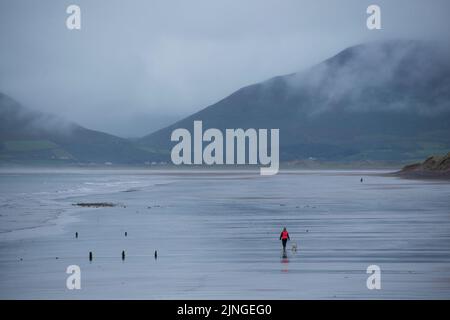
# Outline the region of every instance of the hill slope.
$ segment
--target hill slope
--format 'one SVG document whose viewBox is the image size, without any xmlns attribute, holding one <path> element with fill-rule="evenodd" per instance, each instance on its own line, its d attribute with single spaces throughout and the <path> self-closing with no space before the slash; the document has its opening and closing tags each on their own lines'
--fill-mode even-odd
<svg viewBox="0 0 450 320">
<path fill-rule="evenodd" d="M 22 106 L 7 96 L 0 93 L 0 162 L 5 163 L 70 163 L 100 163 L 111 162 L 115 164 L 135 164 L 154 159 L 155 155 L 151 153 L 136 147 L 128 140 L 104 133 L 87 129 L 54 116 L 32 111 Z"/>
<path fill-rule="evenodd" d="M 187 128 L 192 132 L 193 120 L 202 120 L 204 129 L 211 128 L 280 128 L 280 156 L 283 161 L 313 157 L 323 160 L 343 161 L 364 160 L 397 160 L 420 159 L 431 153 L 441 153 L 450 149 L 450 60 L 437 48 L 427 43 L 412 41 L 388 41 L 351 47 L 322 63 L 302 72 L 278 77 L 240 89 L 224 99 L 170 126 L 144 137 L 139 141 L 141 145 L 157 149 L 170 150 L 173 145 L 170 141 L 170 133 L 177 128 Z"/>
<path fill-rule="evenodd" d="M 406 166 L 400 171 L 395 174 L 403 177 L 416 178 L 443 178 L 450 179 L 450 152 L 445 155 L 441 156 L 431 156 L 421 163 L 418 163 Z"/>
</svg>

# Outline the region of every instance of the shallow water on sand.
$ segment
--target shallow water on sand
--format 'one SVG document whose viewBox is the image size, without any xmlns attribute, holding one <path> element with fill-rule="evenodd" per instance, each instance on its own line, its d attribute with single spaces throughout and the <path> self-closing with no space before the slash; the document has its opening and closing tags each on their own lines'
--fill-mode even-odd
<svg viewBox="0 0 450 320">
<path fill-rule="evenodd" d="M 450 182 L 407 180 L 383 176 L 379 172 L 337 171 L 285 171 L 276 176 L 264 177 L 252 172 L 215 172 L 200 173 L 123 170 L 60 170 L 45 172 L 0 172 L 0 298 L 95 298 L 206 299 L 223 298 L 227 299 L 378 298 L 450 298 Z M 72 264 L 79 265 L 82 273 L 81 290 L 67 290 L 65 269 Z M 381 268 L 381 290 L 368 290 L 366 268 L 374 264 Z M 287 256 L 283 257 L 278 237 L 283 226 L 287 227 L 292 240 L 288 245 Z M 112 202 L 120 205 L 112 208 L 79 208 L 71 205 L 78 202 Z M 88 252 L 93 251 L 93 262 L 88 261 Z M 293 243 L 298 245 L 297 253 L 290 249 Z M 122 250 L 126 251 L 126 260 L 121 259 Z M 153 258 L 157 249 L 158 259 Z"/>
</svg>

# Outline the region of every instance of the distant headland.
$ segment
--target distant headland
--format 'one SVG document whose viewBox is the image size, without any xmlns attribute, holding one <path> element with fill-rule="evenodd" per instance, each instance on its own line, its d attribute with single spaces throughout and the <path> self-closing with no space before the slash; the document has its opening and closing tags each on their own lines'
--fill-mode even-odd
<svg viewBox="0 0 450 320">
<path fill-rule="evenodd" d="M 445 155 L 437 155 L 431 156 L 421 163 L 417 163 L 405 166 L 403 169 L 395 173 L 396 175 L 407 178 L 435 178 L 450 179 L 450 152 Z"/>
</svg>

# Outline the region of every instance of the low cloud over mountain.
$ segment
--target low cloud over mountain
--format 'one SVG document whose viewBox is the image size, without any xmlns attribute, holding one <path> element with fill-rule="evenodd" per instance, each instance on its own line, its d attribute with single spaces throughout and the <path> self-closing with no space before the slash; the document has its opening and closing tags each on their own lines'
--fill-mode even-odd
<svg viewBox="0 0 450 320">
<path fill-rule="evenodd" d="M 153 147 L 170 149 L 170 133 L 176 128 L 192 129 L 193 120 L 202 120 L 205 128 L 280 128 L 281 159 L 286 161 L 312 157 L 327 160 L 404 160 L 423 157 L 429 153 L 447 151 L 450 147 L 450 63 L 445 49 L 431 43 L 415 41 L 385 41 L 356 46 L 346 49 L 335 56 L 303 72 L 273 78 L 267 81 L 243 88 L 220 101 L 166 128 L 144 137 L 140 143 Z"/>
<path fill-rule="evenodd" d="M 172 125 L 139 139 L 130 140 L 88 129 L 53 116 L 28 110 L 4 95 L 0 95 L 0 157 L 2 161 L 30 160 L 61 161 L 65 162 L 139 164 L 150 161 L 170 161 L 170 150 L 174 144 L 170 140 L 172 130 L 179 128 L 192 129 L 194 120 L 202 120 L 204 129 L 215 128 L 223 130 L 230 128 L 280 129 L 280 156 L 282 161 L 292 161 L 313 158 L 325 161 L 354 161 L 369 160 L 406 161 L 423 158 L 435 153 L 446 153 L 450 148 L 450 62 L 446 50 L 427 42 L 411 41 L 385 41 L 351 47 L 325 61 L 302 72 L 276 77 L 269 80 L 242 88 L 220 101 Z"/>
</svg>

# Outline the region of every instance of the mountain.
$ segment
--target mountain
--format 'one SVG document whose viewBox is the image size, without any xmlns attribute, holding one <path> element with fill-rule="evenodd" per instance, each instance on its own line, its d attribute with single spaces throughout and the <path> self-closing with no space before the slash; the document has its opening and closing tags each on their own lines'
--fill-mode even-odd
<svg viewBox="0 0 450 320">
<path fill-rule="evenodd" d="M 175 143 L 170 141 L 171 132 L 177 128 L 187 128 L 192 132 L 194 120 L 203 120 L 203 129 L 254 128 L 280 129 L 280 157 L 282 161 L 296 162 L 305 160 L 341 162 L 390 161 L 416 161 L 429 155 L 447 153 L 450 148 L 450 56 L 445 50 L 427 42 L 413 41 L 386 41 L 350 47 L 327 60 L 304 71 L 278 77 L 242 88 L 227 97 L 172 125 L 139 139 L 130 140 L 84 128 L 51 115 L 36 112 L 26 108 L 4 94 L 0 94 L 0 163 L 85 163 L 142 164 L 149 161 L 170 161 L 170 150 Z"/>
<path fill-rule="evenodd" d="M 446 51 L 433 44 L 419 41 L 384 41 L 350 47 L 327 60 L 304 71 L 274 78 L 242 88 L 220 101 L 176 123 L 142 138 L 138 143 L 145 147 L 168 152 L 175 143 L 170 141 L 171 132 L 177 128 L 186 128 L 192 132 L 193 120 L 203 120 L 203 129 L 216 128 L 223 130 L 227 128 L 280 128 L 280 158 L 284 161 L 313 158 L 326 161 L 398 160 L 423 159 L 427 154 L 447 152 L 450 148 L 450 60 Z"/>
<path fill-rule="evenodd" d="M 0 93 L 0 163 L 41 163 L 45 164 L 66 163 L 97 163 L 102 164 L 110 162 L 114 164 L 132 164 L 141 163 L 158 158 L 153 152 L 136 147 L 131 141 L 104 133 L 84 128 L 76 124 L 66 121 L 55 116 L 33 111 L 24 107 L 6 95 Z"/>
<path fill-rule="evenodd" d="M 395 174 L 403 177 L 412 178 L 443 178 L 450 179 L 450 152 L 445 155 L 441 156 L 437 155 L 435 156 L 431 156 L 421 163 L 418 163 L 406 166 L 400 171 Z"/>
</svg>

